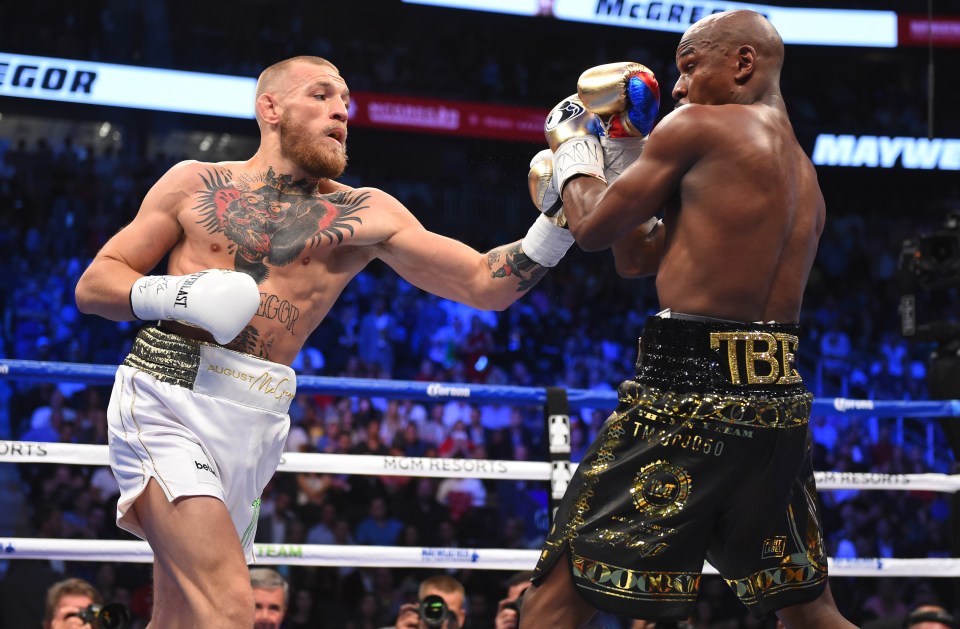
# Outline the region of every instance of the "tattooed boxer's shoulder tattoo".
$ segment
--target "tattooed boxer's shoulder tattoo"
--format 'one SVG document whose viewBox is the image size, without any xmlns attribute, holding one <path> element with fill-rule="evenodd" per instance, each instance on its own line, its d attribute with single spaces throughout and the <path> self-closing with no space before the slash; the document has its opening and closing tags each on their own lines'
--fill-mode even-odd
<svg viewBox="0 0 960 629">
<path fill-rule="evenodd" d="M 487 258 L 487 263 L 493 278 L 504 278 L 515 277 L 520 280 L 517 288 L 517 292 L 526 292 L 542 279 L 549 269 L 538 264 L 528 257 L 522 250 L 519 242 L 489 251 Z"/>
<path fill-rule="evenodd" d="M 212 234 L 223 234 L 230 242 L 228 253 L 234 256 L 236 270 L 248 273 L 260 284 L 270 275 L 268 265 L 284 266 L 296 260 L 304 250 L 325 244 L 335 246 L 342 244 L 363 222 L 359 212 L 369 207 L 370 192 L 343 190 L 327 194 L 317 194 L 305 180 L 293 180 L 292 175 L 276 175 L 271 167 L 264 173 L 247 173 L 235 178 L 227 169 L 210 168 L 201 176 L 202 187 L 197 196 L 197 205 L 193 208 L 199 215 L 197 222 Z"/>
</svg>

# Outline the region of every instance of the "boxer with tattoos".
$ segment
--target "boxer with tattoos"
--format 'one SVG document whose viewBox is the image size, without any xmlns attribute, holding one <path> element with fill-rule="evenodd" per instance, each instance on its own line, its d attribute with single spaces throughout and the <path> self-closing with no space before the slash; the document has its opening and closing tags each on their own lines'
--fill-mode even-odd
<svg viewBox="0 0 960 629">
<path fill-rule="evenodd" d="M 155 553 L 153 627 L 252 627 L 253 597 L 245 563 L 252 560 L 260 493 L 277 468 L 289 425 L 287 409 L 295 393 L 295 375 L 289 366 L 349 281 L 371 261 L 379 258 L 416 287 L 478 308 L 502 310 L 528 291 L 562 257 L 574 240 L 568 231 L 540 216 L 523 239 L 483 254 L 458 241 L 427 231 L 409 210 L 389 194 L 374 188 L 351 188 L 336 181 L 345 168 L 349 92 L 335 65 L 318 57 L 294 57 L 267 68 L 257 80 L 256 117 L 262 137 L 258 152 L 246 161 L 218 163 L 182 162 L 169 169 L 147 194 L 135 219 L 108 241 L 78 282 L 75 295 L 81 311 L 117 321 L 137 319 L 160 322 L 142 329 L 118 372 L 109 406 L 110 462 L 122 490 L 117 513 L 118 525 L 148 541 Z M 146 275 L 166 257 L 168 275 Z"/>
</svg>

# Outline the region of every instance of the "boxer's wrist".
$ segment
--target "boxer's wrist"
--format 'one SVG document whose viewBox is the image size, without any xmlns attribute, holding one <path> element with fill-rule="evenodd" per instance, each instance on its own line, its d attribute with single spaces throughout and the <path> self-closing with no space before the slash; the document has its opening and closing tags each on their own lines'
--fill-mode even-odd
<svg viewBox="0 0 960 629">
<path fill-rule="evenodd" d="M 562 197 L 563 188 L 567 181 L 576 175 L 587 175 L 606 182 L 604 174 L 604 152 L 599 137 L 591 135 L 585 135 L 568 140 L 556 148 L 553 159 L 554 177 L 556 188 Z"/>
<path fill-rule="evenodd" d="M 521 248 L 528 258 L 540 265 L 546 267 L 553 267 L 559 262 L 574 242 L 573 236 L 568 229 L 559 226 L 550 221 L 547 217 L 541 214 L 531 226 L 526 235 L 521 242 Z"/>
</svg>

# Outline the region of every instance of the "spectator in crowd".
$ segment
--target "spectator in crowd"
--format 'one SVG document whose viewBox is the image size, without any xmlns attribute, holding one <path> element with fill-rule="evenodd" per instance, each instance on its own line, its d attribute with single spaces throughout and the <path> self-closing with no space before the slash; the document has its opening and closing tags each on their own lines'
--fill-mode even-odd
<svg viewBox="0 0 960 629">
<path fill-rule="evenodd" d="M 904 621 L 903 624 L 904 629 L 958 629 L 958 625 L 955 617 L 944 608 L 938 605 L 921 605 L 911 611 Z"/>
<path fill-rule="evenodd" d="M 523 571 L 510 575 L 505 584 L 507 588 L 506 597 L 499 602 L 494 625 L 494 629 L 516 629 L 519 625 L 519 604 L 518 599 L 529 586 L 533 571 Z"/>
<path fill-rule="evenodd" d="M 355 543 L 363 545 L 386 546 L 394 546 L 398 544 L 403 527 L 402 523 L 397 519 L 389 516 L 386 500 L 380 496 L 375 496 L 369 501 L 367 516 L 360 522 L 354 535 Z"/>
<path fill-rule="evenodd" d="M 395 629 L 426 629 L 427 625 L 423 621 L 425 614 L 435 618 L 443 618 L 442 629 L 459 629 L 465 626 L 467 615 L 465 605 L 466 595 L 464 587 L 460 581 L 448 575 L 437 575 L 426 578 L 419 586 L 417 602 L 402 605 L 395 624 Z"/>
<path fill-rule="evenodd" d="M 280 629 L 284 621 L 289 601 L 289 586 L 285 578 L 276 571 L 268 568 L 250 568 L 250 578 L 254 596 L 255 610 L 255 620 L 254 629 Z"/>
<path fill-rule="evenodd" d="M 53 585 L 47 592 L 47 596 L 43 623 L 44 629 L 78 629 L 92 625 L 85 619 L 84 612 L 90 613 L 90 605 L 103 606 L 103 600 L 99 592 L 87 581 L 77 578 L 68 578 Z"/>
</svg>

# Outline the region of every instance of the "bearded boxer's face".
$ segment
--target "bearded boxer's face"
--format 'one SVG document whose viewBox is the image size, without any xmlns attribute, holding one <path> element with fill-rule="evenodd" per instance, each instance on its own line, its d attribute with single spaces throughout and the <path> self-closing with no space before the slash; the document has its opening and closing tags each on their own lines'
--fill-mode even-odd
<svg viewBox="0 0 960 629">
<path fill-rule="evenodd" d="M 347 159 L 345 139 L 341 142 L 331 138 L 330 133 L 336 128 L 342 129 L 345 125 L 332 121 L 324 125 L 315 120 L 309 121 L 298 119 L 289 111 L 285 111 L 280 118 L 280 143 L 282 154 L 299 168 L 312 177 L 334 179 L 340 176 L 345 170 Z"/>
</svg>

